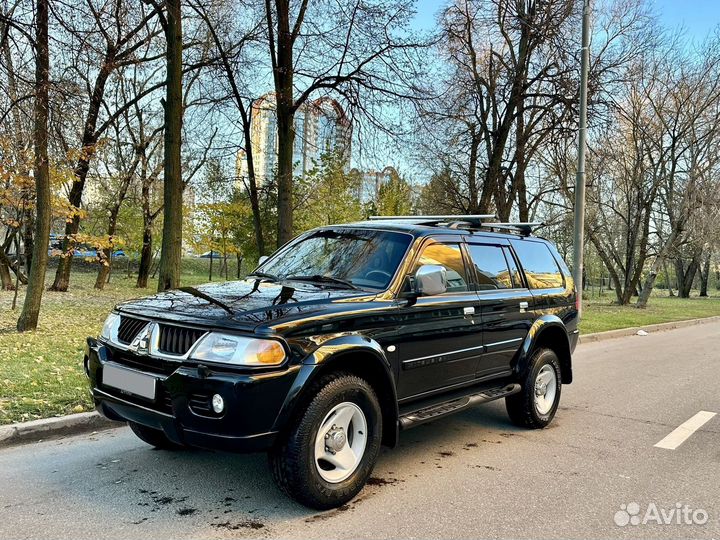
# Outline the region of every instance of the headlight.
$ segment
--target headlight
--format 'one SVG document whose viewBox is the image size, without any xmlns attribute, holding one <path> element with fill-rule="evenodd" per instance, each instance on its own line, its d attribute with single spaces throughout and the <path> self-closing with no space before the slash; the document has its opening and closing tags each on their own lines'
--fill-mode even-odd
<svg viewBox="0 0 720 540">
<path fill-rule="evenodd" d="M 272 366 L 281 364 L 285 358 L 285 351 L 278 341 L 249 338 L 227 334 L 213 332 L 204 337 L 198 344 L 191 356 L 196 360 L 246 366 Z"/>
<path fill-rule="evenodd" d="M 106 319 L 100 334 L 100 338 L 101 337 L 105 339 L 110 340 L 115 333 L 120 321 L 120 316 L 116 313 L 110 313 Z"/>
</svg>

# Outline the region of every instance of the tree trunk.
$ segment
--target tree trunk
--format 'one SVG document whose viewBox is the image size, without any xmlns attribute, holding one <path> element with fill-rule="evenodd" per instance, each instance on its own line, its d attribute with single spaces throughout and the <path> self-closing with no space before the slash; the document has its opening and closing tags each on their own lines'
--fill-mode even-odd
<svg viewBox="0 0 720 540">
<path fill-rule="evenodd" d="M 711 254 L 708 250 L 708 252 L 705 256 L 702 267 L 700 278 L 700 292 L 699 296 L 704 297 L 708 297 L 708 286 L 710 271 Z"/>
<path fill-rule="evenodd" d="M 294 131 L 292 127 L 294 116 L 290 113 L 281 120 L 278 113 L 278 176 L 277 180 L 278 188 L 278 230 L 277 247 L 281 246 L 293 238 L 293 159 Z"/>
<path fill-rule="evenodd" d="M 28 206 L 27 205 L 23 212 L 23 250 L 25 254 L 25 267 L 27 272 L 29 273 L 32 266 L 32 255 L 34 243 L 33 232 L 35 225 L 35 219 L 33 209 Z"/>
<path fill-rule="evenodd" d="M 152 225 L 146 222 L 144 226 L 143 235 L 143 244 L 141 249 L 141 253 L 138 272 L 138 276 L 136 284 L 136 288 L 147 288 L 153 255 L 152 248 Z"/>
<path fill-rule="evenodd" d="M 477 214 L 479 205 L 478 200 L 477 175 L 477 168 L 478 152 L 481 141 L 480 137 L 476 133 L 475 128 L 472 129 L 471 136 L 471 141 L 468 171 L 468 187 L 469 203 L 468 210 L 470 214 Z"/>
<path fill-rule="evenodd" d="M 143 150 L 141 157 L 141 173 L 142 177 L 141 200 L 143 219 L 143 241 L 141 251 L 136 288 L 146 288 L 148 285 L 148 280 L 151 268 L 153 256 L 153 229 L 154 218 L 150 209 L 151 183 L 148 177 L 147 164 L 147 159 Z"/>
<path fill-rule="evenodd" d="M 295 67 L 293 60 L 293 37 L 290 28 L 290 7 L 289 2 L 276 0 L 277 34 L 276 57 L 273 64 L 273 77 L 276 95 L 276 109 L 278 140 L 278 175 L 277 179 L 278 195 L 278 232 L 277 243 L 278 247 L 292 239 L 293 233 L 293 173 L 294 115 L 293 80 Z M 271 44 L 271 50 L 275 48 L 275 44 Z M 271 13 L 266 13 L 269 20 Z M 267 10 L 269 6 L 269 0 L 266 5 Z"/>
<path fill-rule="evenodd" d="M 223 260 L 224 267 L 225 281 L 228 281 L 228 265 L 227 252 L 225 248 L 224 249 L 223 257 L 224 261 Z"/>
<path fill-rule="evenodd" d="M 110 264 L 110 260 L 112 250 L 110 248 L 106 248 L 102 250 L 103 254 L 103 261 L 100 265 L 96 279 L 95 283 L 94 288 L 98 290 L 103 290 L 105 285 L 108 281 L 111 269 Z"/>
<path fill-rule="evenodd" d="M 699 266 L 698 257 L 694 256 L 690 262 L 687 269 L 685 269 L 682 258 L 678 257 L 675 262 L 679 283 L 679 287 L 678 296 L 681 298 L 689 298 L 694 280 Z"/>
<path fill-rule="evenodd" d="M 669 294 L 670 297 L 674 297 L 675 295 L 673 291 L 672 284 L 666 260 L 664 260 L 663 263 L 663 270 L 665 274 L 666 280 L 666 286 L 668 290 Z"/>
<path fill-rule="evenodd" d="M 183 115 L 182 88 L 182 34 L 180 0 L 167 0 L 167 21 L 165 32 L 167 45 L 166 60 L 167 64 L 166 87 L 166 97 L 164 105 L 164 213 L 163 234 L 158 285 L 159 292 L 180 286 L 180 269 L 182 249 L 182 233 L 183 187 L 181 165 L 181 134 Z"/>
<path fill-rule="evenodd" d="M 6 251 L 0 248 L 0 263 L 4 264 L 12 270 L 16 275 L 18 281 L 24 285 L 28 283 L 28 279 L 26 275 L 22 272 L 19 261 L 19 258 L 12 262 L 7 256 Z M 16 237 L 16 250 L 19 243 Z"/>
<path fill-rule="evenodd" d="M 116 205 L 111 211 L 108 224 L 108 235 L 110 238 L 110 245 L 102 250 L 101 260 L 94 288 L 98 290 L 103 290 L 106 283 L 108 282 L 111 270 L 111 266 L 113 250 L 113 238 L 116 232 L 117 226 L 117 218 L 119 211 L 119 205 Z"/>
<path fill-rule="evenodd" d="M 2 288 L 2 290 L 14 290 L 15 287 L 13 281 L 10 271 L 10 268 L 6 261 L 6 257 L 2 257 L 0 260 L 0 285 Z M 5 255 L 4 251 L 2 255 Z"/>
<path fill-rule="evenodd" d="M 516 121 L 516 144 L 515 159 L 516 165 L 513 183 L 517 192 L 517 196 L 519 212 L 519 222 L 529 222 L 529 211 L 527 199 L 527 191 L 525 175 L 527 166 L 526 153 L 525 116 L 524 100 L 521 100 L 518 109 L 518 113 Z"/>
<path fill-rule="evenodd" d="M 17 328 L 20 332 L 37 329 L 43 291 L 45 287 L 45 275 L 47 266 L 49 238 L 51 223 L 51 194 L 48 157 L 49 67 L 48 24 L 48 0 L 36 0 L 36 74 L 34 124 L 34 143 L 35 147 L 34 172 L 36 191 L 36 206 L 35 237 L 32 266 L 22 312 L 17 323 Z"/>
</svg>

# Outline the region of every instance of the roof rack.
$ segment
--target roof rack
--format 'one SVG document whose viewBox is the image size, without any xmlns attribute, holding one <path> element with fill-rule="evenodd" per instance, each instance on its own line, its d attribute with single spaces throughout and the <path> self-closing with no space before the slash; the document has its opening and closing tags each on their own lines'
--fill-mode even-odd
<svg viewBox="0 0 720 540">
<path fill-rule="evenodd" d="M 465 226 L 475 227 L 484 226 L 483 220 L 490 219 L 497 219 L 497 216 L 493 214 L 475 214 L 473 215 L 409 215 L 387 216 L 370 216 L 369 219 L 375 221 L 410 221 L 414 223 L 428 225 L 434 225 L 442 223 L 447 223 L 449 227 L 458 228 Z"/>
<path fill-rule="evenodd" d="M 516 223 L 509 222 L 503 223 L 485 222 L 481 224 L 483 228 L 497 229 L 502 230 L 516 231 L 523 236 L 529 236 L 537 229 L 546 225 L 542 222 L 514 222 Z"/>
</svg>

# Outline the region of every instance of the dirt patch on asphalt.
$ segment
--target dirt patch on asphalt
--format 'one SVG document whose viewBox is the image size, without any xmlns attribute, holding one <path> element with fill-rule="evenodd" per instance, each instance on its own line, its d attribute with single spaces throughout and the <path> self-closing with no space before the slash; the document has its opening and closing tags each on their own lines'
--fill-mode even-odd
<svg viewBox="0 0 720 540">
<path fill-rule="evenodd" d="M 213 527 L 221 529 L 233 530 L 246 529 L 250 529 L 257 530 L 265 528 L 267 526 L 265 524 L 259 521 L 253 520 L 246 520 L 236 523 L 232 523 L 228 521 L 225 522 L 212 524 Z"/>
<path fill-rule="evenodd" d="M 366 484 L 369 486 L 380 486 L 393 485 L 399 482 L 399 480 L 395 478 L 388 478 L 372 477 L 367 480 Z"/>
</svg>

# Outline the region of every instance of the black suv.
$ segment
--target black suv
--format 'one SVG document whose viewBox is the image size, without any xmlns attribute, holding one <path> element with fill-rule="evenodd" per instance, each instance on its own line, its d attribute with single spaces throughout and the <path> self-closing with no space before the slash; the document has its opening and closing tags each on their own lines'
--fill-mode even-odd
<svg viewBox="0 0 720 540">
<path fill-rule="evenodd" d="M 370 475 L 381 445 L 395 446 L 400 431 L 483 402 L 504 398 L 511 421 L 527 428 L 545 428 L 556 413 L 562 385 L 572 382 L 571 355 L 578 340 L 576 296 L 570 272 L 551 242 L 529 235 L 530 226 L 484 223 L 475 215 L 385 219 L 326 227 L 303 233 L 260 264 L 245 280 L 177 289 L 118 305 L 108 318 L 98 339 L 88 338 L 84 363 L 98 411 L 110 419 L 127 422 L 138 437 L 157 448 L 176 449 L 187 446 L 230 451 L 268 451 L 273 475 L 282 490 L 304 504 L 319 509 L 339 506 L 357 495 Z"/>
</svg>

